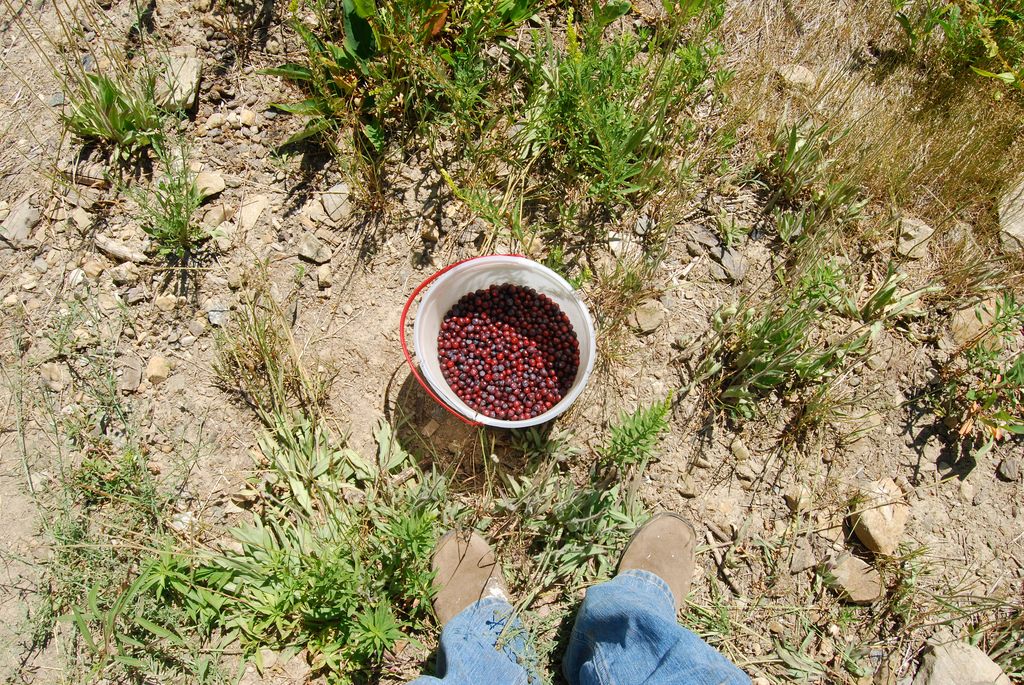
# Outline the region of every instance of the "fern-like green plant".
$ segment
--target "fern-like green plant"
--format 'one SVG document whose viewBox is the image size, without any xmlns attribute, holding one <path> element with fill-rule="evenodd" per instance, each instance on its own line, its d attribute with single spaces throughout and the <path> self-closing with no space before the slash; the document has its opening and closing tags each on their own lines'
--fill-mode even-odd
<svg viewBox="0 0 1024 685">
<path fill-rule="evenodd" d="M 657 444 L 668 427 L 667 417 L 671 406 L 671 398 L 640 407 L 632 413 L 623 413 L 617 424 L 612 426 L 608 443 L 599 453 L 605 463 L 615 465 L 621 468 L 637 466 L 643 467 L 654 455 Z"/>
</svg>

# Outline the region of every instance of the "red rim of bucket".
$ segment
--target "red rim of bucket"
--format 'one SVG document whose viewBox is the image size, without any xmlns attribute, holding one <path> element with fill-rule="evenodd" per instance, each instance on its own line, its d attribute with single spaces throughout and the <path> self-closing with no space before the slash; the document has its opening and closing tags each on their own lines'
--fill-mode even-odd
<svg viewBox="0 0 1024 685">
<path fill-rule="evenodd" d="M 485 424 L 468 418 L 450 406 L 430 388 L 418 370 L 406 343 L 406 322 L 408 313 L 418 294 L 438 278 L 452 269 L 458 266 L 481 258 L 498 256 L 523 258 L 523 255 L 513 254 L 497 254 L 495 255 L 482 255 L 465 259 L 451 264 L 434 273 L 419 284 L 411 293 L 401 312 L 399 327 L 399 334 L 402 350 L 408 366 L 417 381 L 427 394 L 452 415 L 467 425 L 479 427 Z"/>
</svg>

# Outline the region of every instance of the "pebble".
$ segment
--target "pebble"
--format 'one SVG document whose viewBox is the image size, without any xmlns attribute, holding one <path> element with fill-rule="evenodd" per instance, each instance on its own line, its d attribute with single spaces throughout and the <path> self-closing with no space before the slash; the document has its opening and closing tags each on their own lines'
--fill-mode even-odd
<svg viewBox="0 0 1024 685">
<path fill-rule="evenodd" d="M 44 258 L 38 257 L 33 261 L 32 266 L 35 271 L 41 274 L 45 274 L 49 270 L 49 266 Z"/>
<path fill-rule="evenodd" d="M 1014 482 L 1021 479 L 1021 460 L 1015 457 L 1007 457 L 1001 461 L 998 467 L 997 474 L 1003 480 L 1009 482 Z"/>
<path fill-rule="evenodd" d="M 910 511 L 902 491 L 890 477 L 882 480 L 869 482 L 861 486 L 853 506 L 856 510 L 852 515 L 854 533 L 866 547 L 877 554 L 893 555 L 901 542 Z"/>
<path fill-rule="evenodd" d="M 307 232 L 300 238 L 298 246 L 298 256 L 307 261 L 317 264 L 324 264 L 330 261 L 332 255 L 331 250 L 321 243 L 320 241 L 313 233 Z"/>
<path fill-rule="evenodd" d="M 138 267 L 133 262 L 126 262 L 108 270 L 115 285 L 126 285 L 134 283 L 138 280 L 140 273 Z"/>
<path fill-rule="evenodd" d="M 322 194 L 320 199 L 324 212 L 332 223 L 339 224 L 349 215 L 351 209 L 350 196 L 350 186 L 346 183 L 339 183 L 326 191 Z"/>
<path fill-rule="evenodd" d="M 655 299 L 649 299 L 640 303 L 632 313 L 629 320 L 632 325 L 642 334 L 649 334 L 655 332 L 662 324 L 666 317 L 667 311 L 660 301 Z"/>
<path fill-rule="evenodd" d="M 319 266 L 316 271 L 318 288 L 322 290 L 329 288 L 333 285 L 333 273 L 330 264 L 325 263 Z"/>
<path fill-rule="evenodd" d="M 688 472 L 681 475 L 680 480 L 676 483 L 675 488 L 679 495 L 685 498 L 693 498 L 700 494 L 693 478 Z"/>
<path fill-rule="evenodd" d="M 219 303 L 211 303 L 207 308 L 207 318 L 211 325 L 220 327 L 225 325 L 228 321 L 230 317 L 230 308 Z"/>
<path fill-rule="evenodd" d="M 154 303 L 158 310 L 164 312 L 170 312 L 176 307 L 177 299 L 175 295 L 160 295 L 155 298 Z"/>
<path fill-rule="evenodd" d="M 749 459 L 751 455 L 749 450 L 740 437 L 735 437 L 730 446 L 731 452 L 738 461 L 745 461 Z"/>
<path fill-rule="evenodd" d="M 223 177 L 219 172 L 211 171 L 202 171 L 195 177 L 195 184 L 201 198 L 205 199 L 221 193 L 226 188 L 226 183 Z"/>
<path fill-rule="evenodd" d="M 122 366 L 122 371 L 118 385 L 119 390 L 126 393 L 133 393 L 137 391 L 142 380 L 142 363 L 140 359 L 133 357 L 127 357 Z"/>
<path fill-rule="evenodd" d="M 158 385 L 166 380 L 170 374 L 170 366 L 168 361 L 164 356 L 157 355 L 150 358 L 145 371 L 145 378 L 150 384 L 154 386 Z"/>
<path fill-rule="evenodd" d="M 783 83 L 788 89 L 804 93 L 810 93 L 814 91 L 817 85 L 817 79 L 813 71 L 803 65 L 795 64 L 778 66 L 776 72 Z"/>
<path fill-rule="evenodd" d="M 745 276 L 747 269 L 745 260 L 740 253 L 729 247 L 719 246 L 711 249 L 709 253 L 715 261 L 710 266 L 710 275 L 717 280 L 738 283 L 742 281 Z"/>
<path fill-rule="evenodd" d="M 130 305 L 136 305 L 148 298 L 144 288 L 138 286 L 129 289 L 125 295 L 125 302 Z"/>
<path fill-rule="evenodd" d="M 901 256 L 908 259 L 920 259 L 928 254 L 928 244 L 935 230 L 924 222 L 915 218 L 906 217 L 900 220 L 900 232 L 896 251 Z"/>
<path fill-rule="evenodd" d="M 44 386 L 49 390 L 55 392 L 61 391 L 65 386 L 64 374 L 62 365 L 55 362 L 52 362 L 41 365 L 40 369 L 40 373 Z"/>
<path fill-rule="evenodd" d="M 93 259 L 86 262 L 82 266 L 83 273 L 90 279 L 97 279 L 103 272 L 105 267 L 103 263 L 98 260 Z"/>
<path fill-rule="evenodd" d="M 880 574 L 864 561 L 848 553 L 844 553 L 829 564 L 827 579 L 829 583 L 839 594 L 842 599 L 854 604 L 869 604 L 880 598 L 882 593 L 882 583 Z"/>
</svg>

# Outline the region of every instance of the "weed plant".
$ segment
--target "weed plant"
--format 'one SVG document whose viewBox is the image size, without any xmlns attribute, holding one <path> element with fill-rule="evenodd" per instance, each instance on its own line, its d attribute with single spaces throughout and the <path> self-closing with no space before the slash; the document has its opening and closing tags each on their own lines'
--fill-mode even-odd
<svg viewBox="0 0 1024 685">
<path fill-rule="evenodd" d="M 60 115 L 69 132 L 84 142 L 109 147 L 111 159 L 116 162 L 126 162 L 144 149 L 161 140 L 162 134 L 162 116 L 155 103 L 155 76 L 146 69 L 141 69 L 135 74 L 112 77 L 104 74 L 83 72 L 70 79 L 69 108 Z"/>
<path fill-rule="evenodd" d="M 1019 91 L 1024 88 L 1021 78 L 1024 67 L 1024 11 L 1017 2 L 1005 0 L 927 0 L 913 3 L 906 0 L 893 0 L 895 18 L 905 35 L 910 51 L 917 54 L 923 53 L 954 73 L 967 67 L 977 74 L 997 81 Z M 942 40 L 936 40 L 936 33 L 941 33 Z"/>
<path fill-rule="evenodd" d="M 189 148 L 183 142 L 175 152 L 162 145 L 156 148 L 157 156 L 164 173 L 147 189 L 134 188 L 129 192 L 140 208 L 140 221 L 143 229 L 155 242 L 160 255 L 169 258 L 180 264 L 187 264 L 199 247 L 201 242 L 211 237 L 211 233 L 194 220 L 203 198 L 197 183 L 197 173 L 191 169 Z"/>
<path fill-rule="evenodd" d="M 1024 328 L 1024 307 L 1009 291 L 995 302 L 991 324 L 949 360 L 940 373 L 940 387 L 933 404 L 937 414 L 953 420 L 960 439 L 976 439 L 980 441 L 976 456 L 986 453 L 999 441 L 1011 436 L 1024 435 L 1024 343 L 1021 332 Z M 976 310 L 979 320 L 983 320 L 981 311 Z"/>
</svg>

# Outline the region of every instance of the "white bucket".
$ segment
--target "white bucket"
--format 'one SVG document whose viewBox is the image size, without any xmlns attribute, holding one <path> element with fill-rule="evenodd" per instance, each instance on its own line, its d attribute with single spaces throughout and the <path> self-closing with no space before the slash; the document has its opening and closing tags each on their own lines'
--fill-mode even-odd
<svg viewBox="0 0 1024 685">
<path fill-rule="evenodd" d="M 495 255 L 473 258 L 453 265 L 435 274 L 413 291 L 400 321 L 403 350 L 414 374 L 420 378 L 404 344 L 405 316 L 417 294 L 433 280 L 433 285 L 423 294 L 414 323 L 413 336 L 414 350 L 431 395 L 453 412 L 474 423 L 503 428 L 521 428 L 542 424 L 565 412 L 583 390 L 591 374 L 596 356 L 596 343 L 593 321 L 585 304 L 570 284 L 552 270 L 527 258 L 516 256 Z M 444 379 L 438 360 L 437 339 L 444 316 L 463 295 L 498 284 L 511 284 L 529 287 L 551 298 L 567 316 L 573 327 L 579 343 L 579 365 L 575 379 L 563 398 L 549 410 L 530 419 L 515 421 L 497 419 L 474 411 L 457 396 Z"/>
</svg>

